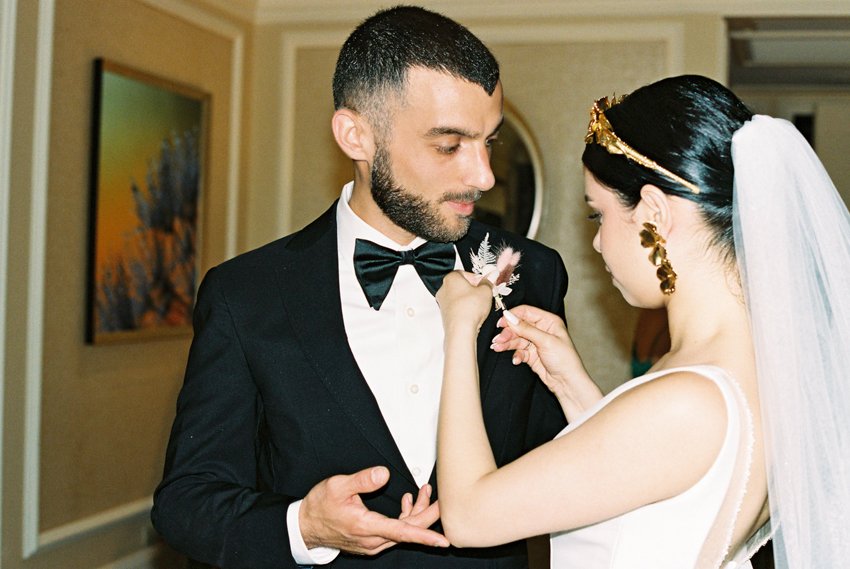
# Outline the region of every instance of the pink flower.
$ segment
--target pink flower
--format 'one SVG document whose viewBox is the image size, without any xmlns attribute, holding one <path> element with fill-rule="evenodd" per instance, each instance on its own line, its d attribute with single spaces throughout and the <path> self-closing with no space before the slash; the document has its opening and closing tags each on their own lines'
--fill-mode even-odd
<svg viewBox="0 0 850 569">
<path fill-rule="evenodd" d="M 510 286 L 519 279 L 519 275 L 514 272 L 519 264 L 521 253 L 508 246 L 504 246 L 496 253 L 492 253 L 488 233 L 480 245 L 477 253 L 471 253 L 473 272 L 483 278 L 487 278 L 493 285 L 493 295 L 497 309 L 505 309 L 502 297 L 512 293 Z"/>
</svg>

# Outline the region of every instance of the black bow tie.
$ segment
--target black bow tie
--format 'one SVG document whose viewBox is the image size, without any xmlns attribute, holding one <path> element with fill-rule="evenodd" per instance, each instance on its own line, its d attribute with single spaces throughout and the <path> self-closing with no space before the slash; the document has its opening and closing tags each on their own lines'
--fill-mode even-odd
<svg viewBox="0 0 850 569">
<path fill-rule="evenodd" d="M 441 285 L 444 276 L 455 267 L 456 253 L 453 245 L 449 243 L 426 243 L 413 250 L 398 251 L 390 249 L 364 239 L 355 239 L 354 264 L 356 276 L 372 308 L 379 310 L 391 287 L 399 266 L 403 264 L 412 264 L 428 290 L 435 296 Z"/>
</svg>

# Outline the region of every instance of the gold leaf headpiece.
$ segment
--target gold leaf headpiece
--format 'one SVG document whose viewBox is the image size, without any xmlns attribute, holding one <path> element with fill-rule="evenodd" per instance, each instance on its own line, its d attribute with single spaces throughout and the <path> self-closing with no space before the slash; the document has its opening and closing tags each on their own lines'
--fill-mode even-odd
<svg viewBox="0 0 850 569">
<path fill-rule="evenodd" d="M 597 143 L 611 154 L 623 155 L 630 160 L 655 171 L 685 186 L 695 194 L 699 194 L 700 190 L 698 186 L 673 173 L 634 149 L 617 136 L 604 113 L 613 106 L 623 101 L 626 96 L 614 97 L 609 101 L 608 97 L 604 97 L 596 101 L 590 111 L 591 118 L 585 138 L 585 144 Z"/>
</svg>

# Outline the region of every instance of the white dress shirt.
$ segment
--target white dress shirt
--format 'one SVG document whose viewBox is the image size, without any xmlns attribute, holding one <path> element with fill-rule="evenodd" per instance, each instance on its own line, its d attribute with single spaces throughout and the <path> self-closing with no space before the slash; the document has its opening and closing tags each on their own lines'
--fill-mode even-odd
<svg viewBox="0 0 850 569">
<path fill-rule="evenodd" d="M 425 286 L 412 265 L 401 265 L 386 298 L 378 311 L 371 308 L 355 275 L 353 262 L 355 239 L 365 239 L 394 250 L 414 249 L 426 242 L 419 236 L 406 246 L 399 245 L 363 221 L 348 207 L 354 183 L 350 182 L 344 186 L 336 211 L 340 294 L 344 324 L 351 349 L 357 363 L 377 401 L 385 421 L 412 475 L 420 487 L 428 482 L 436 460 L 436 435 L 443 366 L 443 342 L 444 334 L 440 312 L 434 297 Z M 301 500 L 290 505 L 287 516 L 290 541 L 295 562 L 306 565 L 325 564 L 336 558 L 339 550 L 321 547 L 308 550 L 303 541 L 298 523 L 298 512 Z M 462 269 L 462 264 L 456 252 L 455 268 Z"/>
</svg>

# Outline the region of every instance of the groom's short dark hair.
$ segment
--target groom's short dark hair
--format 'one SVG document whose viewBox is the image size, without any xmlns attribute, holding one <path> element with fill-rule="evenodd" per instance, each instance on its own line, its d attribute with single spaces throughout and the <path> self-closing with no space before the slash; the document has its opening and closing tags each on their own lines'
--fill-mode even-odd
<svg viewBox="0 0 850 569">
<path fill-rule="evenodd" d="M 402 95 L 406 86 L 407 73 L 410 68 L 417 67 L 443 72 L 479 85 L 491 96 L 499 80 L 499 65 L 490 50 L 464 26 L 440 14 L 413 6 L 397 6 L 378 12 L 361 23 L 350 35 L 343 45 L 339 54 L 333 79 L 333 93 L 335 109 L 346 108 L 365 114 L 374 120 L 380 118 L 372 115 L 383 110 L 383 104 L 390 95 Z"/>
</svg>

